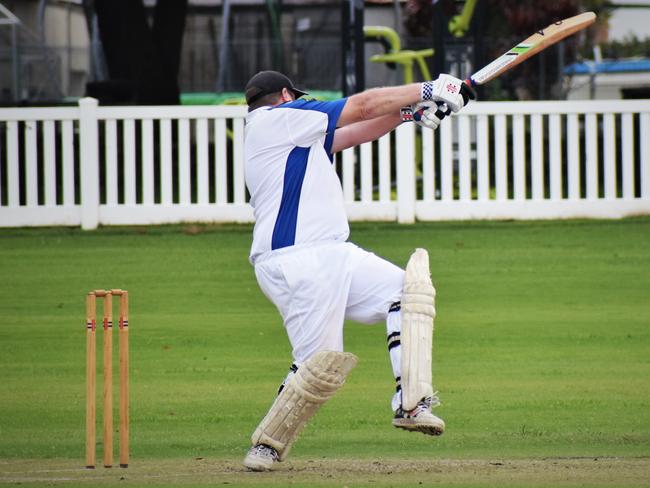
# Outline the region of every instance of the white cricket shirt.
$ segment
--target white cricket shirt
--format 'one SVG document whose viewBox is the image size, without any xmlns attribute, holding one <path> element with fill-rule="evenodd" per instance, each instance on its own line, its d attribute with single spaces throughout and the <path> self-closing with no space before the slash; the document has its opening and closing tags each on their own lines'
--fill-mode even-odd
<svg viewBox="0 0 650 488">
<path fill-rule="evenodd" d="M 257 258 L 265 253 L 295 245 L 324 241 L 346 241 L 349 235 L 349 229 L 341 185 L 332 162 L 331 148 L 338 119 L 347 99 L 334 101 L 297 100 L 274 107 L 261 107 L 249 113 L 246 118 L 244 151 L 245 155 L 245 181 L 251 197 L 250 202 L 254 210 L 255 222 L 250 260 L 254 264 Z"/>
</svg>

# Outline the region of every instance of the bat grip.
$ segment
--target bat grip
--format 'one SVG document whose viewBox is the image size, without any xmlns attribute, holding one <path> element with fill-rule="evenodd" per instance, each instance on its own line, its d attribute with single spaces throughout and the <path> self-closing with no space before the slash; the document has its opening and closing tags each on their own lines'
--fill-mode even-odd
<svg viewBox="0 0 650 488">
<path fill-rule="evenodd" d="M 435 115 L 439 118 L 441 119 L 446 116 L 449 115 L 450 111 L 449 108 L 446 103 L 442 102 L 436 102 L 438 107 L 436 112 Z"/>
<path fill-rule="evenodd" d="M 446 103 L 442 102 L 436 102 L 438 107 L 438 111 L 436 112 L 436 116 L 440 117 L 441 114 L 438 112 L 442 112 L 443 117 L 444 116 L 449 115 L 450 111 L 449 108 Z M 470 78 L 465 79 L 464 82 L 470 89 L 470 91 L 474 91 L 472 89 L 477 86 L 476 82 Z M 472 99 L 475 97 L 471 97 Z"/>
</svg>

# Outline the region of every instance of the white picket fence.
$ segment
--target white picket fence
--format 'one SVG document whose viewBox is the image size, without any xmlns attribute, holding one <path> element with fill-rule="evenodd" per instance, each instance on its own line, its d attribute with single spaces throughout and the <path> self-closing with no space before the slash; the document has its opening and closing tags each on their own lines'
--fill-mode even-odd
<svg viewBox="0 0 650 488">
<path fill-rule="evenodd" d="M 479 219 L 534 219 L 587 217 L 611 218 L 650 213 L 650 100 L 627 101 L 495 102 L 473 103 L 456 116 L 443 122 L 438 132 L 423 131 L 412 124 L 403 124 L 392 134 L 337 155 L 336 166 L 341 178 L 350 220 L 395 220 L 406 224 L 418 220 Z M 99 107 L 94 99 L 82 99 L 77 107 L 0 109 L 0 227 L 69 225 L 91 230 L 99 225 L 154 224 L 184 222 L 251 222 L 253 218 L 243 177 L 243 139 L 245 106 L 168 107 Z"/>
</svg>

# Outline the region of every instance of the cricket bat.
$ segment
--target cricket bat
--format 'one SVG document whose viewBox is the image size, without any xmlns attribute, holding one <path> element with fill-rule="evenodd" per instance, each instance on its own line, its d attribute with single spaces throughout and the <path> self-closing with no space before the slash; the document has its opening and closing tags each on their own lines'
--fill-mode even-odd
<svg viewBox="0 0 650 488">
<path fill-rule="evenodd" d="M 486 83 L 550 46 L 571 35 L 587 27 L 595 22 L 597 16 L 592 12 L 587 12 L 553 23 L 530 36 L 490 63 L 469 77 L 465 82 L 472 87 Z"/>
</svg>

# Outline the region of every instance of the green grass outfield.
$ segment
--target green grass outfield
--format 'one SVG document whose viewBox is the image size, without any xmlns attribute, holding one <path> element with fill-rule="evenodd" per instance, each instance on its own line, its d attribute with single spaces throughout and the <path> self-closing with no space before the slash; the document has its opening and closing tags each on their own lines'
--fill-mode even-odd
<svg viewBox="0 0 650 488">
<path fill-rule="evenodd" d="M 344 388 L 322 409 L 295 444 L 291 458 L 274 474 L 244 473 L 240 463 L 255 425 L 266 411 L 290 362 L 290 351 L 277 312 L 259 290 L 247 259 L 251 226 L 175 226 L 101 229 L 90 233 L 68 228 L 0 230 L 0 484 L 20 483 L 24 486 L 106 484 L 207 486 L 216 484 L 268 486 L 408 486 L 435 484 L 469 486 L 650 486 L 650 217 L 612 221 L 424 223 L 410 226 L 391 224 L 353 224 L 351 240 L 403 266 L 415 246 L 429 249 L 438 307 L 434 345 L 434 380 L 444 404 L 435 412 L 447 421 L 447 433 L 438 439 L 392 429 L 389 399 L 394 388 L 385 343 L 385 325 L 346 324 L 346 348 L 361 359 Z M 88 290 L 111 287 L 130 290 L 131 382 L 131 468 L 83 471 L 85 414 L 85 295 Z M 98 330 L 98 361 L 101 365 L 101 334 Z M 96 455 L 101 464 L 101 442 Z"/>
</svg>

